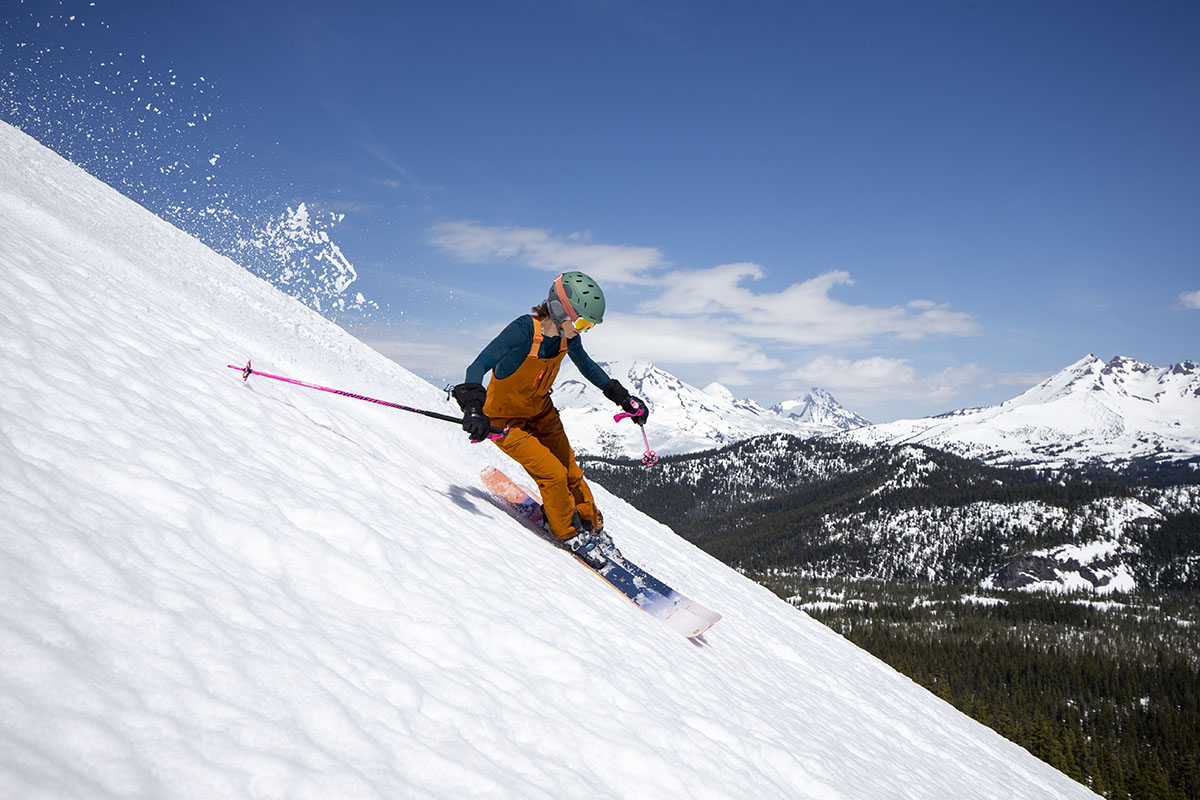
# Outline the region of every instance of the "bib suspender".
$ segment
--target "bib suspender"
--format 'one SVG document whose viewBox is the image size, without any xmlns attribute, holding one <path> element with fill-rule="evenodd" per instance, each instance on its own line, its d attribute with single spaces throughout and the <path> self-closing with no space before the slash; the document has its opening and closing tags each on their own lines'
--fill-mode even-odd
<svg viewBox="0 0 1200 800">
<path fill-rule="evenodd" d="M 531 348 L 527 358 L 539 358 L 540 347 L 543 337 L 540 323 L 536 315 L 531 315 L 533 322 L 533 338 Z"/>
<path fill-rule="evenodd" d="M 530 351 L 526 359 L 540 359 L 540 346 L 544 337 L 541 329 L 541 325 L 536 315 L 531 315 L 533 322 L 533 338 Z M 544 365 L 533 382 L 533 387 L 536 388 L 540 383 L 549 365 Z M 566 337 L 560 337 L 560 346 L 559 357 L 566 351 L 568 344 Z"/>
<path fill-rule="evenodd" d="M 540 358 L 539 351 L 544 337 L 541 329 L 541 325 L 536 315 L 531 315 L 533 322 L 533 338 L 530 351 L 527 358 Z M 564 352 L 568 347 L 568 343 L 565 337 L 560 337 L 560 353 Z"/>
</svg>

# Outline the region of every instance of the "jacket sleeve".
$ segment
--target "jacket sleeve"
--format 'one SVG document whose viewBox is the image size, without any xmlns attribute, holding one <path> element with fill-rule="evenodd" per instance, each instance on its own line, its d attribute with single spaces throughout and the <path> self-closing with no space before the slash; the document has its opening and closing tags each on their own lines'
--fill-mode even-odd
<svg viewBox="0 0 1200 800">
<path fill-rule="evenodd" d="M 568 345 L 568 354 L 585 379 L 597 387 L 602 389 L 610 381 L 610 377 L 599 365 L 594 362 L 586 352 L 579 337 L 575 337 Z"/>
<path fill-rule="evenodd" d="M 481 384 L 488 371 L 493 369 L 503 361 L 509 361 L 514 350 L 519 351 L 516 367 L 527 355 L 533 339 L 532 321 L 527 315 L 516 319 L 507 326 L 487 345 L 467 368 L 464 382 Z M 505 377 L 514 370 L 510 370 L 505 374 L 497 373 L 497 377 Z M 501 372 L 508 363 L 501 365 Z"/>
</svg>

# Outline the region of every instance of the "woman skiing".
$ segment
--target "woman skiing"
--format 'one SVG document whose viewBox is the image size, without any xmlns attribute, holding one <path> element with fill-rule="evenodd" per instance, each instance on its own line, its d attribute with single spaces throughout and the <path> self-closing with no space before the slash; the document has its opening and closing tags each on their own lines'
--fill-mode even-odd
<svg viewBox="0 0 1200 800">
<path fill-rule="evenodd" d="M 599 286 L 586 274 L 574 270 L 555 277 L 546 300 L 509 324 L 466 369 L 465 381 L 451 390 L 464 413 L 463 427 L 475 442 L 485 439 L 491 426 L 508 427 L 508 435 L 493 441 L 507 454 L 521 464 L 540 489 L 546 522 L 551 533 L 592 566 L 602 566 L 608 557 L 621 558 L 603 527 L 603 519 L 580 469 L 550 395 L 564 355 L 569 355 L 583 377 L 602 390 L 606 397 L 631 415 L 636 423 L 644 426 L 649 410 L 643 401 L 633 396 L 588 356 L 578 335 L 602 322 L 606 302 Z M 487 371 L 492 370 L 492 378 L 486 389 L 481 385 Z"/>
</svg>

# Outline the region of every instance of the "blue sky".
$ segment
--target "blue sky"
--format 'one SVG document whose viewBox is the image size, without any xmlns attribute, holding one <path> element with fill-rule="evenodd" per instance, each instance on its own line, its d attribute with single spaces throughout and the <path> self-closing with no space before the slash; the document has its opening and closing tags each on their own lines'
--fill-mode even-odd
<svg viewBox="0 0 1200 800">
<path fill-rule="evenodd" d="M 316 213 L 346 215 L 329 233 L 359 274 L 354 286 L 379 307 L 338 321 L 404 365 L 440 383 L 453 382 L 495 331 L 542 297 L 556 272 L 580 267 L 602 282 L 610 317 L 584 340 L 595 359 L 643 357 L 701 387 L 713 380 L 769 406 L 819 385 L 876 422 L 998 402 L 1085 355 L 1125 355 L 1161 365 L 1200 357 L 1200 14 L 1194 2 L 720 2 L 567 0 L 291 3 L 5 0 L 0 57 L 8 65 L 0 114 L 157 210 L 221 206 L 261 215 L 303 202 Z"/>
</svg>

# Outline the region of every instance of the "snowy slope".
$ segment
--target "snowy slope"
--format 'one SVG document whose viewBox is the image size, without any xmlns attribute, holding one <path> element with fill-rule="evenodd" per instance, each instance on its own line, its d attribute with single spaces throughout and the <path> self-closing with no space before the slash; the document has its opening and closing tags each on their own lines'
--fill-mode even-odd
<svg viewBox="0 0 1200 800">
<path fill-rule="evenodd" d="M 721 447 L 756 436 L 780 432 L 805 437 L 826 434 L 853 427 L 856 415 L 844 409 L 826 392 L 767 409 L 752 400 L 736 398 L 727 387 L 713 382 L 702 390 L 645 361 L 620 362 L 600 362 L 610 376 L 618 379 L 632 394 L 645 399 L 652 411 L 652 424 L 646 429 L 652 448 L 660 455 L 696 452 Z M 575 448 L 590 455 L 640 457 L 646 445 L 639 433 L 629 421 L 613 424 L 613 415 L 620 412 L 598 389 L 582 380 L 574 370 L 565 371 L 553 395 Z"/>
<path fill-rule="evenodd" d="M 1094 796 L 607 493 L 597 495 L 624 551 L 725 616 L 698 646 L 645 615 L 575 561 L 529 534 L 481 494 L 476 475 L 485 464 L 507 465 L 494 447 L 469 445 L 453 425 L 254 377 L 247 383 L 225 365 L 253 355 L 259 368 L 435 409 L 444 400 L 437 390 L 4 125 L 0 128 L 0 508 L 0 798 L 454 798 L 473 797 L 1065 798 Z"/>
<path fill-rule="evenodd" d="M 1112 462 L 1141 456 L 1190 457 L 1200 455 L 1200 365 L 1189 361 L 1167 367 L 1149 365 L 1121 356 L 1106 363 L 1090 354 L 1017 397 L 998 406 L 960 411 L 938 417 L 893 422 L 855 430 L 844 435 L 863 443 L 919 443 L 994 462 L 1057 465 L 1094 458 Z"/>
</svg>

